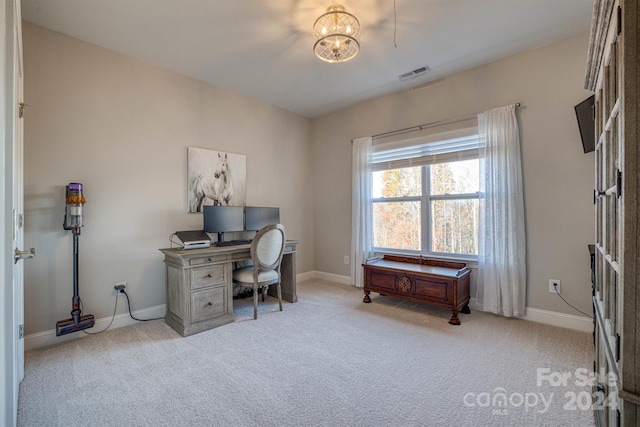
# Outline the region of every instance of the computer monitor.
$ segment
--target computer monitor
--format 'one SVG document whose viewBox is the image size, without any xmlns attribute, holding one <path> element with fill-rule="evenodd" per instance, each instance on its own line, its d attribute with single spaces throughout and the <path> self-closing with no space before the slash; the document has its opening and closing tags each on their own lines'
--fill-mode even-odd
<svg viewBox="0 0 640 427">
<path fill-rule="evenodd" d="M 257 231 L 267 225 L 280 223 L 279 207 L 259 207 L 247 206 L 245 209 L 245 231 Z"/>
<path fill-rule="evenodd" d="M 239 232 L 244 231 L 244 217 L 243 212 L 244 208 L 241 206 L 207 206 L 209 205 L 203 207 L 203 217 L 204 231 L 210 233 L 218 233 L 218 243 L 224 242 L 224 232 Z"/>
</svg>

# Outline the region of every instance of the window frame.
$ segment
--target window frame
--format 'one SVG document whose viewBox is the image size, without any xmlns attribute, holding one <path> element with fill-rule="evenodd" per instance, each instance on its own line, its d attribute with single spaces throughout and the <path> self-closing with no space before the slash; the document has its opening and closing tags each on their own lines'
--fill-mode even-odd
<svg viewBox="0 0 640 427">
<path fill-rule="evenodd" d="M 479 255 L 433 251 L 433 238 L 432 234 L 433 218 L 431 210 L 432 202 L 442 200 L 446 201 L 453 200 L 482 200 L 481 187 L 478 192 L 454 194 L 431 194 L 431 165 L 437 163 L 453 163 L 466 160 L 478 160 L 480 172 L 482 168 L 482 159 L 478 148 L 474 154 L 469 155 L 469 149 L 449 152 L 447 158 L 442 158 L 429 162 L 424 161 L 426 157 L 412 165 L 410 158 L 404 159 L 408 164 L 387 163 L 383 161 L 375 163 L 373 173 L 419 166 L 421 179 L 421 194 L 416 196 L 384 197 L 371 197 L 372 213 L 377 203 L 412 202 L 420 202 L 420 225 L 422 231 L 420 241 L 421 250 L 417 250 L 405 248 L 392 248 L 373 246 L 373 251 L 379 253 L 398 253 L 416 255 L 425 255 L 436 258 L 477 261 Z M 448 133 L 429 137 L 430 142 L 439 142 L 445 140 Z M 372 244 L 375 240 L 375 223 L 372 218 L 371 224 Z M 457 159 L 455 157 L 456 153 L 460 153 L 464 155 Z M 473 128 L 473 133 L 479 138 L 477 134 L 477 128 Z M 465 129 L 465 133 L 469 133 L 469 129 Z M 378 150 L 384 153 L 384 149 Z"/>
</svg>

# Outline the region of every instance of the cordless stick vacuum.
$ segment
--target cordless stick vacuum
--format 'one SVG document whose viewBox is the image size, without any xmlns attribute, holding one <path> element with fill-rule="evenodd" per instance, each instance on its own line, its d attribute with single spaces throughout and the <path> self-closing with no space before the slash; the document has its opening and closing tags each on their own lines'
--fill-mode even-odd
<svg viewBox="0 0 640 427">
<path fill-rule="evenodd" d="M 78 238 L 81 233 L 82 221 L 82 207 L 85 203 L 85 199 L 82 193 L 82 183 L 70 183 L 66 188 L 66 199 L 64 223 L 63 226 L 65 230 L 71 230 L 73 235 L 73 292 L 71 318 L 56 322 L 56 336 L 59 336 L 93 327 L 95 324 L 95 319 L 92 314 L 82 315 L 79 293 L 78 276 Z"/>
</svg>

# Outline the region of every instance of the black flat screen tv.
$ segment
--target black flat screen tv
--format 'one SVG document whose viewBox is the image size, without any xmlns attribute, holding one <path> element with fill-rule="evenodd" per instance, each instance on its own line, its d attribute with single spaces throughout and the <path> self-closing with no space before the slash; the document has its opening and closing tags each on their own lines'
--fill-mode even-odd
<svg viewBox="0 0 640 427">
<path fill-rule="evenodd" d="M 595 132 L 594 95 L 593 95 L 578 104 L 574 107 L 580 132 L 581 136 L 584 154 L 594 151 L 596 143 L 595 138 Z"/>
<path fill-rule="evenodd" d="M 267 225 L 280 223 L 279 208 L 277 207 L 257 207 L 247 206 L 245 209 L 245 231 L 257 231 Z"/>
</svg>

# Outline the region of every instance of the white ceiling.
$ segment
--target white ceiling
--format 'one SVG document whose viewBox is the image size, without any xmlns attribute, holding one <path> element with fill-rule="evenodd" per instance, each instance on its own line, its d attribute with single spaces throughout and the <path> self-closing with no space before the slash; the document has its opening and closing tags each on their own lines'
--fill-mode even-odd
<svg viewBox="0 0 640 427">
<path fill-rule="evenodd" d="M 314 57 L 312 29 L 315 19 L 334 2 L 325 0 L 22 0 L 22 15 L 25 20 L 88 42 L 132 56 L 196 79 L 237 92 L 307 117 L 315 117 L 373 97 L 427 84 L 457 72 L 589 31 L 593 4 L 592 0 L 395 0 L 388 0 L 336 0 L 359 19 L 361 25 L 360 54 L 349 62 L 338 64 L 325 63 Z M 424 66 L 432 68 L 427 74 L 402 83 L 397 76 Z"/>
</svg>

